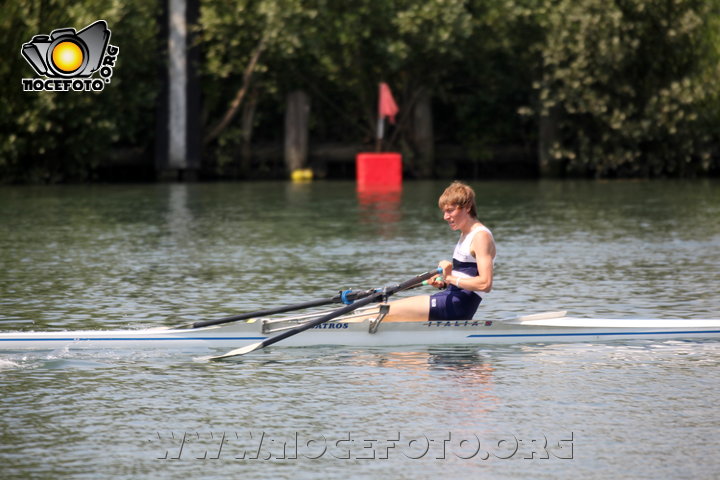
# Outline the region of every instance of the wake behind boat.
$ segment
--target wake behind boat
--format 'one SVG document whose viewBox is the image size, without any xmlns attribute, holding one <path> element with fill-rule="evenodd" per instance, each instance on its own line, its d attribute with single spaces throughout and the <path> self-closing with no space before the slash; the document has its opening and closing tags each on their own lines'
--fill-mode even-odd
<svg viewBox="0 0 720 480">
<path fill-rule="evenodd" d="M 355 346 L 466 345 L 566 342 L 599 342 L 634 339 L 701 339 L 720 338 L 720 319 L 697 320 L 677 319 L 615 319 L 567 317 L 566 312 L 551 312 L 502 320 L 473 319 L 452 321 L 381 322 L 379 307 L 374 306 L 316 325 L 297 335 L 284 339 L 280 346 L 303 347 L 324 345 Z M 239 348 L 267 340 L 279 333 L 305 325 L 328 312 L 316 312 L 311 314 L 273 319 L 261 318 L 197 328 L 162 327 L 132 330 L 90 330 L 50 332 L 24 332 L 0 333 L 0 351 L 24 350 L 120 348 L 124 349 Z"/>
</svg>

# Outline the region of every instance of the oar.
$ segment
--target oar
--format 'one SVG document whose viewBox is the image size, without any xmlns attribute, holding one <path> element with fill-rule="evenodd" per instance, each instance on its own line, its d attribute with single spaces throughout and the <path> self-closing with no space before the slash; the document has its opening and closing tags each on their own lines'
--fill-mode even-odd
<svg viewBox="0 0 720 480">
<path fill-rule="evenodd" d="M 338 295 L 328 298 L 313 300 L 301 303 L 262 310 L 235 315 L 213 320 L 208 320 L 196 322 L 190 325 L 191 328 L 198 328 L 245 320 L 253 318 L 266 316 L 298 310 L 335 303 L 341 303 L 350 304 L 356 300 L 366 297 L 376 292 L 376 288 L 365 291 L 358 291 L 346 290 L 339 293 Z"/>
<path fill-rule="evenodd" d="M 424 273 L 394 286 L 387 287 L 351 304 L 340 308 L 328 314 L 316 319 L 303 324 L 257 343 L 236 349 L 219 356 L 206 357 L 207 360 L 218 360 L 236 356 L 244 355 L 251 352 L 268 346 L 338 317 L 355 310 L 363 306 L 387 297 L 404 290 L 411 288 L 436 275 L 443 272 L 439 267 L 438 269 Z"/>
</svg>

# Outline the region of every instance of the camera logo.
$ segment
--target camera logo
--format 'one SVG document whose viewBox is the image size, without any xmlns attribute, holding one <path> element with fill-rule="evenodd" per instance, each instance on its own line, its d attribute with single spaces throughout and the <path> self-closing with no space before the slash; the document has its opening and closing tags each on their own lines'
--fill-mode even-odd
<svg viewBox="0 0 720 480">
<path fill-rule="evenodd" d="M 74 28 L 64 28 L 53 30 L 50 35 L 34 35 L 31 41 L 22 45 L 21 53 L 36 73 L 46 79 L 34 78 L 22 78 L 23 91 L 103 91 L 105 83 L 110 83 L 118 53 L 120 48 L 109 44 L 111 33 L 104 20 L 98 20 L 77 33 Z M 99 72 L 100 78 L 91 78 L 95 72 Z"/>
</svg>

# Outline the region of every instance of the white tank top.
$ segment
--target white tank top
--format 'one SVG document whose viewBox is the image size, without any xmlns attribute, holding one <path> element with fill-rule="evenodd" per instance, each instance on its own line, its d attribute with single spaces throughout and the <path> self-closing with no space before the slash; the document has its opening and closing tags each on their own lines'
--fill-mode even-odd
<svg viewBox="0 0 720 480">
<path fill-rule="evenodd" d="M 481 231 L 487 232 L 492 237 L 492 232 L 484 225 L 472 229 L 464 238 L 461 236 L 456 245 L 453 255 L 453 266 L 452 275 L 461 278 L 466 278 L 473 277 L 478 275 L 477 264 L 477 259 L 471 255 L 471 246 L 475 235 Z M 474 293 L 480 296 L 487 295 L 487 292 L 474 291 Z M 493 265 L 495 261 L 495 257 L 493 257 Z"/>
</svg>

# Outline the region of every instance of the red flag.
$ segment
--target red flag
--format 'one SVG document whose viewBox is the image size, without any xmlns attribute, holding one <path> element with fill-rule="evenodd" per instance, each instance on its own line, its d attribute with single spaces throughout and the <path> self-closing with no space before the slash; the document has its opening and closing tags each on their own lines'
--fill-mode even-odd
<svg viewBox="0 0 720 480">
<path fill-rule="evenodd" d="M 390 89 L 386 82 L 379 83 L 379 103 L 378 107 L 379 115 L 381 118 L 386 116 L 389 117 L 390 123 L 395 124 L 395 116 L 398 112 L 398 107 L 393 97 Z"/>
</svg>

